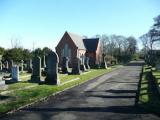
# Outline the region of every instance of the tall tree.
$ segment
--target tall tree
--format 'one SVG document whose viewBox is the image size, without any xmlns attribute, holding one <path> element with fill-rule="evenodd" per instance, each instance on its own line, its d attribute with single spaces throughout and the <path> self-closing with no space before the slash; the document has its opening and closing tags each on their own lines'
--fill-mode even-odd
<svg viewBox="0 0 160 120">
<path fill-rule="evenodd" d="M 128 43 L 129 47 L 128 45 L 128 50 L 131 55 L 135 54 L 137 49 L 137 40 L 133 37 L 131 36 L 127 38 Z"/>
</svg>

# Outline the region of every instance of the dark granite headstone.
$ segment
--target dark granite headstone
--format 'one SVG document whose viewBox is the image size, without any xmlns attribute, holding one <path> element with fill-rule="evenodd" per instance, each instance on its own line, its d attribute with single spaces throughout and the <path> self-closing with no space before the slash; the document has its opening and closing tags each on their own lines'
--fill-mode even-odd
<svg viewBox="0 0 160 120">
<path fill-rule="evenodd" d="M 31 59 L 27 61 L 27 69 L 28 73 L 32 73 L 32 59 Z"/>
<path fill-rule="evenodd" d="M 39 83 L 41 78 L 41 58 L 38 56 L 36 54 L 32 61 L 32 65 L 33 69 L 31 78 L 31 82 L 34 82 Z"/>
<path fill-rule="evenodd" d="M 68 61 L 69 61 L 68 57 L 63 57 L 62 62 L 62 73 L 65 74 L 69 72 Z"/>
<path fill-rule="evenodd" d="M 8 70 L 9 66 L 8 65 L 8 61 L 5 61 L 4 66 L 5 64 L 5 70 Z"/>
<path fill-rule="evenodd" d="M 60 82 L 58 78 L 58 64 L 59 60 L 58 56 L 55 52 L 51 51 L 50 51 L 47 57 L 46 66 L 46 76 L 45 83 L 48 84 L 56 85 L 60 84 Z"/>
<path fill-rule="evenodd" d="M 72 70 L 72 74 L 80 74 L 81 73 L 80 70 L 80 59 L 76 57 L 76 58 L 73 59 Z"/>
<path fill-rule="evenodd" d="M 11 70 L 13 66 L 14 62 L 13 64 L 13 60 L 9 60 L 8 63 L 8 69 L 10 73 L 11 71 Z"/>
<path fill-rule="evenodd" d="M 157 71 L 160 71 L 160 62 L 158 61 L 157 60 L 155 67 Z"/>
</svg>

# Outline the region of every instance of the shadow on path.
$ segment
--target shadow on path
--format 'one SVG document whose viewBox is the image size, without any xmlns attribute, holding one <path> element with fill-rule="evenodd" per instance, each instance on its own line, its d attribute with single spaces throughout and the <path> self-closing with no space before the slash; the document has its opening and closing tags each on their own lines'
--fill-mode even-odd
<svg viewBox="0 0 160 120">
<path fill-rule="evenodd" d="M 123 96 L 125 95 L 119 96 L 120 95 L 116 96 L 118 95 L 114 96 L 102 95 L 91 95 L 88 97 L 94 97 L 107 98 L 112 98 L 116 99 L 114 98 L 118 99 L 117 98 L 121 99 L 126 98 L 136 98 L 136 96 L 127 96 L 129 95 Z"/>
<path fill-rule="evenodd" d="M 144 63 L 144 61 L 135 61 L 137 62 L 133 61 L 134 62 L 131 62 L 125 66 L 142 66 Z"/>
<path fill-rule="evenodd" d="M 86 91 L 87 93 L 94 92 L 104 92 L 117 93 L 137 93 L 137 90 L 107 90 L 103 91 Z M 125 81 L 124 83 L 126 83 Z"/>
<path fill-rule="evenodd" d="M 71 112 L 69 111 L 76 112 L 108 112 L 119 113 L 134 114 L 146 114 L 148 113 L 134 106 L 111 106 L 109 107 L 76 107 L 60 108 L 25 108 L 21 110 L 23 110 L 33 112 Z"/>
</svg>

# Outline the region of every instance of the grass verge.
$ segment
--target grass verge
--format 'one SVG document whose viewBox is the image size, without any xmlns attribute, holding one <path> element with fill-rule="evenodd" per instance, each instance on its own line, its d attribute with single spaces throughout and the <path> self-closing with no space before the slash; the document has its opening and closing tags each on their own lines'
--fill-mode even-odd
<svg viewBox="0 0 160 120">
<path fill-rule="evenodd" d="M 143 71 L 142 79 L 140 85 L 141 83 L 140 88 L 139 100 L 138 104 L 142 107 L 148 111 L 158 114 L 160 114 L 160 99 L 157 87 L 156 88 L 156 83 L 152 75 L 152 68 L 147 66 L 144 66 Z M 155 73 L 158 74 L 160 73 Z"/>
</svg>

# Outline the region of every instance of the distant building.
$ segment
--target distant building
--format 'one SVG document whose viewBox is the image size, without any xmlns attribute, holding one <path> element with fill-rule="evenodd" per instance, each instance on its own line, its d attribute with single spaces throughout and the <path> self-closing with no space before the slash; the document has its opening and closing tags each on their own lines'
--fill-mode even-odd
<svg viewBox="0 0 160 120">
<path fill-rule="evenodd" d="M 102 58 L 102 54 L 101 51 L 99 38 L 93 38 L 89 39 L 83 39 L 84 44 L 86 49 L 86 51 L 85 55 L 90 58 L 89 63 L 92 67 L 93 66 L 96 64 L 100 64 Z"/>
<path fill-rule="evenodd" d="M 71 66 L 73 62 L 74 58 L 79 57 L 77 58 L 81 58 L 82 55 L 84 55 L 90 58 L 89 64 L 91 65 L 95 65 L 100 63 L 101 61 L 101 54 L 100 43 L 99 38 L 89 39 L 82 39 L 84 38 L 80 36 L 72 33 L 67 32 L 66 31 L 60 41 L 56 47 L 56 51 L 59 57 L 60 65 L 62 61 L 63 56 L 64 57 L 68 57 L 69 59 L 69 65 Z"/>
</svg>

